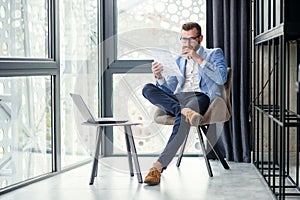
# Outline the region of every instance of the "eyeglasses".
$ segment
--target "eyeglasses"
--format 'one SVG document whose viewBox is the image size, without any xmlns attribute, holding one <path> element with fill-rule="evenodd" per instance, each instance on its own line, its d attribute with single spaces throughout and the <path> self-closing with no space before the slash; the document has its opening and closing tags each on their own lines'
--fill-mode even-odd
<svg viewBox="0 0 300 200">
<path fill-rule="evenodd" d="M 197 40 L 199 36 L 195 37 L 188 37 L 190 38 L 180 37 L 181 42 L 182 41 L 192 41 L 190 42 L 195 41 Z"/>
</svg>

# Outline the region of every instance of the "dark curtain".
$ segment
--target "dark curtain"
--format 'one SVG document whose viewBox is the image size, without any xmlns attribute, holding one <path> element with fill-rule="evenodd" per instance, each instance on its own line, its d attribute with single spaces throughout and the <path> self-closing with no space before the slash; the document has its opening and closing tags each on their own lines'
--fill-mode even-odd
<svg viewBox="0 0 300 200">
<path fill-rule="evenodd" d="M 251 162 L 250 149 L 251 140 L 250 133 L 249 111 L 248 110 L 250 101 L 251 71 L 250 67 L 251 45 L 251 22 L 250 18 L 251 8 L 251 1 L 247 0 L 207 0 L 207 48 L 219 47 L 222 48 L 228 63 L 228 66 L 232 68 L 232 84 L 231 89 L 232 111 L 232 116 L 230 121 L 225 123 L 223 132 L 219 140 L 216 145 L 222 149 L 227 160 L 241 162 Z"/>
</svg>

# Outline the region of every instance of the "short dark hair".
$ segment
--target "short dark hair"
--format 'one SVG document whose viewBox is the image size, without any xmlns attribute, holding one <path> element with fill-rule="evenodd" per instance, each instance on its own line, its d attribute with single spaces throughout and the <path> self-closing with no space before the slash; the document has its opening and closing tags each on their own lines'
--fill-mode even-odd
<svg viewBox="0 0 300 200">
<path fill-rule="evenodd" d="M 198 33 L 197 37 L 198 35 L 198 37 L 202 35 L 201 27 L 198 23 L 194 22 L 188 22 L 182 25 L 182 30 L 188 31 L 194 29 L 192 28 L 196 28 Z"/>
</svg>

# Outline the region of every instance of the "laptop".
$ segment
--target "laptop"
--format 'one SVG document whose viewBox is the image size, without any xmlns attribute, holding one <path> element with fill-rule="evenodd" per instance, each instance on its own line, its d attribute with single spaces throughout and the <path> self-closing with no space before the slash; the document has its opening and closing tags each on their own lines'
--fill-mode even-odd
<svg viewBox="0 0 300 200">
<path fill-rule="evenodd" d="M 119 119 L 111 118 L 112 117 L 94 118 L 88 107 L 81 96 L 82 95 L 71 93 L 70 94 L 71 98 L 72 96 L 73 101 L 80 112 L 85 121 L 89 123 L 100 124 L 109 124 L 120 123 L 124 123 L 128 121 L 128 120 Z"/>
</svg>

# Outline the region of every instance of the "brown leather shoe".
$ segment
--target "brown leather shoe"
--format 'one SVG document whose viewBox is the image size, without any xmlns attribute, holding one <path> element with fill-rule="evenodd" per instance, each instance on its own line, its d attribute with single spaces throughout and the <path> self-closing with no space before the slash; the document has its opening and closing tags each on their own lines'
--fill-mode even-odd
<svg viewBox="0 0 300 200">
<path fill-rule="evenodd" d="M 192 126 L 198 126 L 202 119 L 202 115 L 201 115 L 197 112 L 192 110 L 188 110 L 190 111 L 187 111 L 186 118 L 187 122 L 188 120 L 190 124 Z"/>
<path fill-rule="evenodd" d="M 152 167 L 147 175 L 144 180 L 144 184 L 145 183 L 149 185 L 156 185 L 160 183 L 161 172 L 160 172 L 154 167 Z"/>
</svg>

